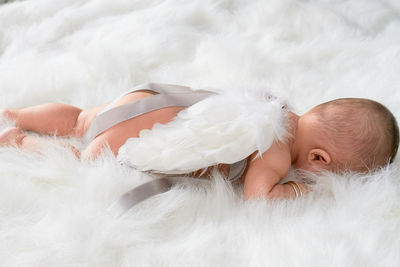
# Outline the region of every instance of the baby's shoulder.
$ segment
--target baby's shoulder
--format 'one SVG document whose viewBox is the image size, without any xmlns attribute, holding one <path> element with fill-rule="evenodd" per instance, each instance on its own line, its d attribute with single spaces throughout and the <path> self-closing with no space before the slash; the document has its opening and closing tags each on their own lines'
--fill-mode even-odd
<svg viewBox="0 0 400 267">
<path fill-rule="evenodd" d="M 291 159 L 290 148 L 288 144 L 279 141 L 275 141 L 268 150 L 259 155 L 259 151 L 255 151 L 250 157 L 249 170 L 252 169 L 256 172 L 263 172 L 267 170 L 272 170 L 279 174 L 282 178 L 286 175 L 290 168 L 291 163 Z"/>
</svg>

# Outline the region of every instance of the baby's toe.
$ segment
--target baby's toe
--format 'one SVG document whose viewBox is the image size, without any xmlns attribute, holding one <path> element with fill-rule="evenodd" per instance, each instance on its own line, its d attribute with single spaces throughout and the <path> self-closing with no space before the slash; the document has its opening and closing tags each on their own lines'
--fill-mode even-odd
<svg viewBox="0 0 400 267">
<path fill-rule="evenodd" d="M 15 144 L 15 142 L 17 138 L 21 133 L 21 129 L 17 127 L 9 127 L 0 133 L 0 145 L 4 145 Z"/>
</svg>

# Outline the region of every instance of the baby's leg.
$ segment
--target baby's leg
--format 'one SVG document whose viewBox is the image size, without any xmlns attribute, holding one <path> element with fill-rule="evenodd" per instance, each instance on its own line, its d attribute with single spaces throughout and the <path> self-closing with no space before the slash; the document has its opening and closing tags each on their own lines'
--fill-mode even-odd
<svg viewBox="0 0 400 267">
<path fill-rule="evenodd" d="M 33 152 L 40 153 L 41 144 L 40 139 L 36 137 L 23 134 L 21 129 L 17 127 L 9 127 L 0 133 L 0 146 L 16 146 L 28 151 Z M 79 159 L 80 153 L 76 148 L 69 144 L 64 142 L 59 141 L 58 143 L 70 148 Z"/>
<path fill-rule="evenodd" d="M 78 117 L 82 110 L 82 109 L 73 106 L 60 103 L 50 103 L 19 109 L 5 109 L 0 111 L 5 117 L 16 121 L 16 126 L 23 130 L 34 131 L 43 134 L 55 134 L 59 136 L 67 136 L 71 134 L 77 122 Z"/>
</svg>

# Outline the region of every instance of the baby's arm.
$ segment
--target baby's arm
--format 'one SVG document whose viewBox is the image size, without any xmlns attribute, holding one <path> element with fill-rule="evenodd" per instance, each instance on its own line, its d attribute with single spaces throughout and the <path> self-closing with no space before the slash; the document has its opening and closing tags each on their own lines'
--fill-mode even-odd
<svg viewBox="0 0 400 267">
<path fill-rule="evenodd" d="M 294 197 L 296 196 L 295 192 L 290 184 L 279 184 L 279 181 L 288 173 L 291 163 L 291 159 L 289 147 L 283 143 L 275 142 L 269 149 L 262 154 L 262 157 L 258 157 L 257 159 L 253 160 L 256 155 L 257 151 L 251 156 L 250 164 L 245 177 L 244 186 L 244 199 L 247 199 L 261 197 L 265 197 L 269 199 L 290 197 Z M 300 184 L 301 189 L 304 193 L 305 186 Z"/>
</svg>

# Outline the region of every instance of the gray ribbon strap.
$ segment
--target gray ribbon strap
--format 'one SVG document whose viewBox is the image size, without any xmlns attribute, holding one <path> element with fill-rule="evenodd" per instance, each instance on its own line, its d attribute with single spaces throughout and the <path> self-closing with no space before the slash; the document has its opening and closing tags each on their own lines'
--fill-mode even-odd
<svg viewBox="0 0 400 267">
<path fill-rule="evenodd" d="M 101 113 L 93 119 L 89 128 L 84 135 L 83 138 L 86 144 L 90 143 L 94 138 L 106 130 L 119 123 L 143 114 L 148 112 L 167 107 L 176 106 L 190 106 L 202 100 L 215 93 L 209 91 L 201 90 L 193 91 L 188 87 L 156 84 L 148 84 L 148 88 L 159 93 L 159 94 L 140 99 L 134 102 L 118 106 Z M 164 88 L 166 89 L 164 93 L 159 89 Z M 133 91 L 142 90 L 144 89 L 136 89 Z M 145 86 L 141 86 L 138 88 L 142 88 Z"/>
<path fill-rule="evenodd" d="M 150 181 L 136 187 L 122 195 L 109 209 L 112 212 L 118 217 L 122 215 L 130 209 L 141 202 L 149 198 L 159 194 L 164 193 L 170 190 L 174 185 L 183 183 L 190 180 L 191 183 L 196 182 L 204 182 L 208 180 L 203 179 L 188 177 L 181 177 L 177 176 L 171 177 L 165 177 Z M 247 165 L 247 157 L 245 159 L 230 165 L 229 175 L 227 181 L 233 181 L 240 177 L 243 173 Z"/>
<path fill-rule="evenodd" d="M 125 193 L 114 203 L 107 210 L 117 217 L 121 216 L 130 209 L 136 205 L 149 198 L 156 195 L 167 192 L 174 186 L 178 184 L 183 184 L 190 179 L 190 183 L 197 182 L 205 182 L 208 180 L 196 178 L 178 177 L 177 176 L 171 177 L 165 177 L 153 180 L 140 185 Z"/>
<path fill-rule="evenodd" d="M 243 159 L 230 165 L 229 168 L 229 174 L 227 180 L 229 181 L 233 181 L 241 177 L 245 170 L 247 166 L 247 159 L 249 158 L 245 158 Z"/>
</svg>

